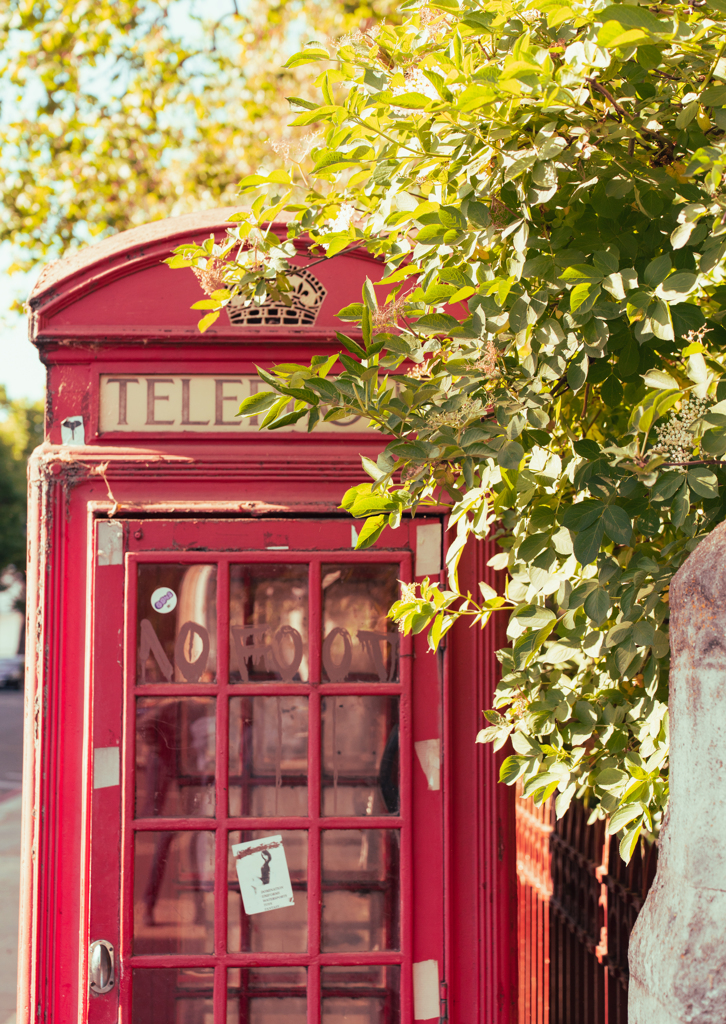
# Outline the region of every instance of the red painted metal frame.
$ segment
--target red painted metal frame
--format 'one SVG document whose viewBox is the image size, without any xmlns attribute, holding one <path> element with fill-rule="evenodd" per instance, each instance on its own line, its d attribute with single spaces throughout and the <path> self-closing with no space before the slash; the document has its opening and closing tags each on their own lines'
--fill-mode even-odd
<svg viewBox="0 0 726 1024">
<path fill-rule="evenodd" d="M 215 967 L 215 1021 L 226 1021 L 227 968 L 275 963 L 308 967 L 308 1021 L 319 1024 L 321 1016 L 318 968 L 325 965 L 387 963 L 403 964 L 401 1000 L 403 1019 L 412 1017 L 411 969 L 412 958 L 411 783 L 412 756 L 411 733 L 411 638 L 402 640 L 401 683 L 320 683 L 321 676 L 320 569 L 322 563 L 399 563 L 402 581 L 411 582 L 411 552 L 394 550 L 353 553 L 334 551 L 247 551 L 235 555 L 214 552 L 214 523 L 210 523 L 204 537 L 211 550 L 184 554 L 152 551 L 126 555 L 126 658 L 123 811 L 122 927 L 120 948 L 121 978 L 121 1022 L 130 1021 L 131 970 L 143 967 Z M 143 831 L 200 830 L 216 832 L 214 953 L 194 955 L 134 955 L 131 948 L 133 927 L 133 848 L 135 832 Z M 176 694 L 216 696 L 217 702 L 216 818 L 134 818 L 135 770 L 134 741 L 134 712 L 136 696 Z M 401 831 L 401 951 L 354 953 L 320 953 L 320 833 L 322 829 L 385 828 Z M 244 818 L 227 816 L 227 747 L 229 698 L 233 695 L 286 695 L 304 692 L 309 699 L 309 817 Z M 313 804 L 320 791 L 320 762 L 319 705 L 321 696 L 343 693 L 394 694 L 400 696 L 401 748 L 401 815 L 380 817 L 327 817 Z M 308 837 L 308 953 L 227 953 L 228 833 L 241 830 L 306 830 Z M 217 564 L 217 684 L 136 684 L 136 576 L 139 563 Z M 307 564 L 310 568 L 309 684 L 228 682 L 229 592 L 229 565 L 238 564 Z M 245 524 L 237 524 L 242 541 Z M 295 526 L 304 534 L 304 521 Z"/>
<path fill-rule="evenodd" d="M 238 374 L 279 361 L 304 361 L 314 352 L 336 352 L 333 317 L 314 328 L 274 332 L 220 326 L 200 339 L 189 306 L 199 296 L 193 278 L 158 266 L 173 245 L 202 238 L 223 225 L 224 217 L 214 213 L 132 231 L 56 266 L 41 279 L 33 294 L 33 336 L 49 369 L 45 444 L 36 451 L 30 466 L 28 609 L 21 925 L 18 1024 L 110 1024 L 118 1019 L 117 996 L 86 999 L 88 938 L 107 937 L 119 950 L 118 902 L 93 898 L 97 881 L 121 875 L 120 814 L 102 823 L 97 808 L 108 805 L 109 791 L 92 789 L 92 748 L 121 744 L 123 686 L 120 630 L 116 617 L 124 593 L 124 566 L 96 566 L 94 531 L 111 517 L 122 523 L 126 551 L 138 550 L 131 524 L 142 522 L 146 541 L 164 531 L 164 548 L 178 561 L 205 547 L 210 518 L 218 523 L 219 549 L 234 550 L 230 538 L 241 521 L 261 535 L 286 530 L 285 522 L 327 517 L 329 546 L 338 560 L 350 547 L 350 520 L 336 511 L 345 488 L 361 481 L 360 453 L 375 458 L 381 441 L 358 435 L 127 436 L 113 439 L 96 435 L 99 372 L 162 372 L 167 369 Z M 422 783 L 418 798 L 426 818 L 436 806 L 446 834 L 445 902 L 448 909 L 444 971 L 449 1019 L 457 1024 L 516 1024 L 516 920 L 512 792 L 496 784 L 499 756 L 473 742 L 498 672 L 493 650 L 502 645 L 502 629 L 495 621 L 483 632 L 460 623 L 449 636 L 440 685 L 423 637 L 415 638 L 417 658 L 429 660 L 431 682 L 413 705 L 413 740 L 441 735 L 444 746 L 444 810 Z M 354 300 L 359 276 L 380 277 L 380 268 L 371 260 L 342 258 L 329 268 L 329 310 Z M 413 901 L 425 918 L 431 866 L 425 834 L 411 846 Z M 492 580 L 486 563 L 494 549 L 487 543 L 469 547 L 459 563 L 462 586 L 476 592 L 478 579 Z M 80 412 L 90 425 L 85 447 L 61 446 L 60 421 Z M 438 955 L 414 915 L 410 946 L 414 962 Z M 374 550 L 385 557 L 401 536 L 387 532 Z M 91 935 L 91 914 L 105 933 Z"/>
</svg>

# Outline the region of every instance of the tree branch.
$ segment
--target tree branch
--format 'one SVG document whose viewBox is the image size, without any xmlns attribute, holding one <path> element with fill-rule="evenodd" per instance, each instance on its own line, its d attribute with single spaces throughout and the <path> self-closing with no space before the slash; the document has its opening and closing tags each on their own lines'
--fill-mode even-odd
<svg viewBox="0 0 726 1024">
<path fill-rule="evenodd" d="M 675 149 L 675 144 L 672 140 L 656 131 L 638 124 L 633 117 L 615 98 L 609 90 L 596 79 L 590 78 L 585 79 L 591 87 L 606 98 L 616 112 L 626 119 L 644 136 L 657 140 L 668 153 L 670 157 Z"/>
</svg>

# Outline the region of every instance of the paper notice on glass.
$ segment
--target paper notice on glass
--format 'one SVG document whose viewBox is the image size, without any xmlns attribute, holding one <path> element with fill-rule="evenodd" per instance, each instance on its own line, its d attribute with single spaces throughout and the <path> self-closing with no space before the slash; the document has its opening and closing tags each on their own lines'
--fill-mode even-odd
<svg viewBox="0 0 726 1024">
<path fill-rule="evenodd" d="M 295 904 L 286 857 L 281 836 L 277 835 L 238 844 L 231 847 L 235 861 L 245 912 L 250 915 L 286 907 Z"/>
</svg>

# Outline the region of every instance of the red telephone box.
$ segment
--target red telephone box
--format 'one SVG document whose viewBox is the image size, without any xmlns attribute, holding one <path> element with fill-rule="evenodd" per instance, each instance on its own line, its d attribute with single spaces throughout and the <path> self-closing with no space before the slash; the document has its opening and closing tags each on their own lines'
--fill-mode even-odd
<svg viewBox="0 0 726 1024">
<path fill-rule="evenodd" d="M 378 1024 L 447 1019 L 458 1024 L 513 1024 L 516 1013 L 516 923 L 512 794 L 496 785 L 497 758 L 474 742 L 495 679 L 496 630 L 454 629 L 446 650 L 430 654 L 422 637 L 402 637 L 386 616 L 400 583 L 440 573 L 443 517 L 431 512 L 384 534 L 372 550 L 355 552 L 356 524 L 338 508 L 344 489 L 361 480 L 360 453 L 376 456 L 381 440 L 353 418 L 308 434 L 298 427 L 272 434 L 234 417 L 239 401 L 262 386 L 255 367 L 337 351 L 335 311 L 359 296 L 365 277 L 380 277 L 381 267 L 358 252 L 314 265 L 301 244 L 292 307 L 234 308 L 202 337 L 190 306 L 202 294 L 192 274 L 172 272 L 161 262 L 178 243 L 223 234 L 225 210 L 157 223 L 118 235 L 47 268 L 32 295 L 32 338 L 48 368 L 46 438 L 30 465 L 28 676 L 19 1021 L 98 1024 Z M 490 550 L 482 544 L 468 551 L 461 567 L 465 587 L 487 578 Z"/>
</svg>

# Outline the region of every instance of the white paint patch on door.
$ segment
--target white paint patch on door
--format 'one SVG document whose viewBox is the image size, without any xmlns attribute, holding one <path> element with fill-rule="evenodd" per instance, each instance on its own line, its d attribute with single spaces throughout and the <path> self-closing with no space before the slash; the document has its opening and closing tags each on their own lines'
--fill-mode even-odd
<svg viewBox="0 0 726 1024">
<path fill-rule="evenodd" d="M 119 747 L 94 748 L 93 788 L 97 789 L 120 785 L 120 754 Z"/>
<path fill-rule="evenodd" d="M 413 964 L 414 1020 L 429 1020 L 433 1018 L 438 1019 L 440 1015 L 439 982 L 438 961 L 432 959 Z"/>
<path fill-rule="evenodd" d="M 422 769 L 428 782 L 428 789 L 434 791 L 440 790 L 441 746 L 439 738 L 413 742 L 415 751 Z"/>
<path fill-rule="evenodd" d="M 123 523 L 115 520 L 107 521 L 102 520 L 98 524 L 98 566 L 122 565 L 123 557 Z"/>
<path fill-rule="evenodd" d="M 417 525 L 416 532 L 416 553 L 415 576 L 429 576 L 438 575 L 441 570 L 441 552 L 442 530 L 441 524 L 437 522 Z"/>
</svg>

